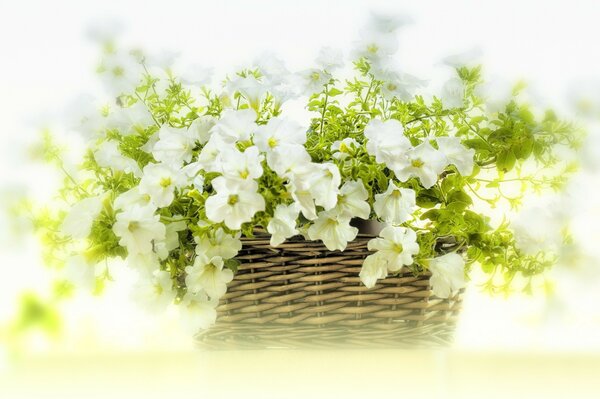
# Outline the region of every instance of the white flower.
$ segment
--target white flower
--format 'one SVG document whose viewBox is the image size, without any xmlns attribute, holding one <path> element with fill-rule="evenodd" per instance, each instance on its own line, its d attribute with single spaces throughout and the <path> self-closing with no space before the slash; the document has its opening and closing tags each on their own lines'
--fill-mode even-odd
<svg viewBox="0 0 600 399">
<path fill-rule="evenodd" d="M 194 237 L 197 244 L 196 249 L 196 253 L 209 259 L 213 257 L 218 256 L 224 259 L 230 259 L 235 257 L 242 248 L 242 244 L 238 236 L 232 236 L 228 234 L 220 227 L 215 233 L 209 236 L 205 235 L 201 237 Z"/>
<path fill-rule="evenodd" d="M 327 72 L 323 70 L 314 68 L 302 71 L 297 74 L 298 86 L 300 86 L 302 92 L 307 95 L 311 95 L 314 93 L 320 92 L 324 90 L 324 86 L 328 83 L 332 76 Z"/>
<path fill-rule="evenodd" d="M 212 116 L 208 115 L 203 115 L 195 119 L 191 124 L 188 130 L 189 130 L 192 137 L 201 144 L 207 143 L 211 136 L 211 130 L 218 120 Z"/>
<path fill-rule="evenodd" d="M 227 147 L 223 149 L 220 159 L 222 173 L 228 178 L 245 180 L 250 179 L 256 179 L 263 175 L 263 169 L 261 163 L 263 159 L 263 155 L 259 153 L 259 150 L 255 145 L 247 148 L 244 152 L 241 152 L 234 147 Z"/>
<path fill-rule="evenodd" d="M 465 88 L 464 83 L 460 78 L 455 77 L 450 79 L 443 85 L 442 90 L 440 97 L 445 108 L 461 108 L 464 104 Z"/>
<path fill-rule="evenodd" d="M 361 282 L 368 288 L 373 288 L 376 284 L 378 279 L 383 279 L 387 277 L 388 273 L 387 265 L 387 261 L 378 253 L 374 253 L 366 257 L 362 265 L 359 275 Z"/>
<path fill-rule="evenodd" d="M 416 196 L 414 190 L 405 188 L 399 188 L 390 180 L 387 190 L 383 193 L 375 195 L 375 202 L 373 207 L 377 215 L 383 220 L 388 223 L 396 225 L 403 223 L 410 219 L 413 211 L 416 207 Z"/>
<path fill-rule="evenodd" d="M 124 210 L 116 215 L 116 221 L 113 226 L 113 231 L 120 239 L 119 244 L 127 248 L 129 254 L 147 253 L 152 252 L 154 241 L 164 240 L 166 232 L 165 226 L 160 221 L 160 216 L 155 214 L 155 208 L 148 206 L 143 207 L 137 206 L 133 206 Z"/>
<path fill-rule="evenodd" d="M 313 220 L 317 218 L 316 209 L 313 196 L 311 192 L 310 183 L 309 181 L 298 176 L 291 176 L 286 190 L 291 194 L 295 204 L 306 219 Z"/>
<path fill-rule="evenodd" d="M 355 152 L 360 145 L 355 139 L 351 138 L 344 138 L 343 140 L 339 140 L 335 141 L 331 144 L 330 149 L 332 153 L 333 158 L 341 160 L 345 159 Z"/>
<path fill-rule="evenodd" d="M 372 29 L 368 29 L 362 31 L 358 40 L 354 43 L 353 47 L 354 49 L 353 54 L 356 59 L 364 57 L 376 64 L 385 59 L 395 54 L 398 49 L 398 40 L 394 32 L 389 32 Z"/>
<path fill-rule="evenodd" d="M 245 77 L 237 76 L 227 83 L 227 88 L 230 93 L 240 93 L 248 102 L 253 109 L 258 109 L 260 105 L 267 95 L 267 87 L 253 75 L 249 75 Z"/>
<path fill-rule="evenodd" d="M 281 146 L 275 151 L 271 153 L 267 153 L 267 162 L 270 168 L 274 170 L 280 177 L 289 177 L 293 175 L 299 175 L 308 172 L 312 167 L 311 158 L 303 145 L 289 145 Z"/>
<path fill-rule="evenodd" d="M 202 193 L 204 190 L 204 183 L 205 179 L 203 174 L 199 173 L 203 170 L 202 164 L 198 162 L 193 162 L 181 168 L 181 173 L 183 173 L 187 178 L 191 182 L 195 189 Z"/>
<path fill-rule="evenodd" d="M 400 122 L 393 119 L 383 122 L 377 119 L 372 119 L 364 129 L 364 135 L 368 140 L 366 146 L 368 153 L 376 157 L 376 162 L 386 164 L 388 167 L 395 162 L 397 158 L 402 157 L 411 147 L 410 142 L 404 133 L 404 128 Z"/>
<path fill-rule="evenodd" d="M 133 206 L 147 206 L 152 205 L 150 196 L 147 194 L 142 194 L 139 189 L 139 186 L 136 186 L 131 189 L 119 195 L 115 200 L 113 206 L 115 210 L 124 210 L 129 208 Z"/>
<path fill-rule="evenodd" d="M 152 203 L 157 207 L 165 207 L 170 205 L 174 199 L 174 192 L 176 188 L 180 188 L 186 184 L 186 179 L 182 172 L 173 168 L 167 164 L 161 163 L 156 164 L 150 163 L 144 167 L 142 179 L 139 184 L 139 189 L 141 194 L 148 194 L 151 198 Z"/>
<path fill-rule="evenodd" d="M 106 88 L 111 95 L 131 94 L 140 82 L 143 71 L 142 67 L 133 55 L 120 51 L 108 54 L 102 61 L 100 72 L 100 76 Z"/>
<path fill-rule="evenodd" d="M 403 101 L 409 101 L 414 97 L 416 89 L 417 89 L 423 86 L 425 82 L 409 74 L 396 72 L 391 70 L 386 70 L 382 71 L 376 71 L 377 75 L 376 76 L 377 79 L 383 81 L 381 88 L 381 92 L 384 98 L 391 101 L 393 98 L 397 98 Z"/>
<path fill-rule="evenodd" d="M 222 258 L 218 256 L 213 257 L 209 259 L 203 256 L 199 255 L 195 257 L 194 266 L 188 266 L 185 268 L 186 274 L 185 282 L 188 290 L 195 293 L 204 291 L 213 299 L 217 299 L 224 295 L 227 289 L 227 285 L 233 278 L 233 271 L 224 267 L 224 263 Z"/>
<path fill-rule="evenodd" d="M 187 223 L 183 220 L 172 222 L 166 224 L 166 230 L 165 239 L 161 241 L 155 243 L 155 251 L 160 259 L 162 260 L 166 259 L 169 255 L 171 251 L 179 247 L 179 236 L 178 232 L 183 231 L 187 229 Z M 175 218 L 179 217 L 179 215 L 174 215 Z"/>
<path fill-rule="evenodd" d="M 209 220 L 216 223 L 224 222 L 227 227 L 233 230 L 239 230 L 242 224 L 251 221 L 253 217 L 257 212 L 265 210 L 265 202 L 263 197 L 257 192 L 258 186 L 256 182 L 252 180 L 229 180 L 221 176 L 214 179 L 212 184 L 216 194 L 208 198 L 205 204 L 206 214 Z"/>
<path fill-rule="evenodd" d="M 343 59 L 344 59 L 342 51 L 338 49 L 330 47 L 324 47 L 319 50 L 318 56 L 315 61 L 318 67 L 323 70 L 330 72 L 332 72 L 343 67 Z"/>
<path fill-rule="evenodd" d="M 117 129 L 121 135 L 128 136 L 136 133 L 140 129 L 142 130 L 149 126 L 154 124 L 152 117 L 146 106 L 141 102 L 139 101 L 128 107 L 123 107 L 119 106 L 108 114 L 106 118 L 106 127 L 112 129 Z"/>
<path fill-rule="evenodd" d="M 483 50 L 479 47 L 474 47 L 462 52 L 458 53 L 452 54 L 443 58 L 442 63 L 446 65 L 454 68 L 458 68 L 469 65 L 474 65 L 479 63 L 483 55 Z"/>
<path fill-rule="evenodd" d="M 73 205 L 64 220 L 61 228 L 62 232 L 70 236 L 75 239 L 82 239 L 89 236 L 93 222 L 99 215 L 102 209 L 104 194 L 83 199 Z"/>
<path fill-rule="evenodd" d="M 213 300 L 209 300 L 207 296 L 203 291 L 195 294 L 188 292 L 183 298 L 178 308 L 181 321 L 185 329 L 194 335 L 202 329 L 206 329 L 215 323 L 217 315 L 216 309 L 217 301 Z"/>
<path fill-rule="evenodd" d="M 452 295 L 452 293 L 464 287 L 465 285 L 465 274 L 464 269 L 465 263 L 463 258 L 461 255 L 454 253 L 450 253 L 430 260 L 429 265 L 429 269 L 432 274 L 430 281 L 434 295 L 435 295 L 441 298 L 447 298 Z"/>
<path fill-rule="evenodd" d="M 169 272 L 160 270 L 157 270 L 150 276 L 141 275 L 139 280 L 132 293 L 133 299 L 148 311 L 153 313 L 157 311 L 162 311 L 172 304 L 177 294 L 173 289 L 173 281 Z"/>
<path fill-rule="evenodd" d="M 313 163 L 313 172 L 309 174 L 310 188 L 311 193 L 315 201 L 315 204 L 321 206 L 326 210 L 332 209 L 337 203 L 339 188 L 341 181 L 341 176 L 338 167 L 332 163 L 322 163 L 324 164 Z"/>
<path fill-rule="evenodd" d="M 259 127 L 258 128 L 254 137 L 254 142 L 260 150 L 269 154 L 277 150 L 283 146 L 292 146 L 296 147 L 298 145 L 303 146 L 306 141 L 306 129 L 291 119 L 280 117 L 275 117 L 270 119 L 268 123 Z"/>
<path fill-rule="evenodd" d="M 275 209 L 273 218 L 268 222 L 267 230 L 271 235 L 270 244 L 275 247 L 279 245 L 289 238 L 298 234 L 298 230 L 296 228 L 296 222 L 299 212 L 298 207 L 294 204 L 287 206 L 283 204 L 279 204 Z"/>
<path fill-rule="evenodd" d="M 123 155 L 118 148 L 118 143 L 112 140 L 108 140 L 101 143 L 94 153 L 94 158 L 100 167 L 110 168 L 114 170 L 121 171 L 128 173 L 132 173 L 137 177 L 141 176 L 141 170 L 138 165 L 134 160 Z"/>
<path fill-rule="evenodd" d="M 222 149 L 226 147 L 231 146 L 231 143 L 225 142 L 220 136 L 216 135 L 212 135 L 209 140 L 206 144 L 202 149 L 197 159 L 198 166 L 208 172 L 222 172 L 222 166 L 219 158 L 221 153 Z"/>
<path fill-rule="evenodd" d="M 258 126 L 256 125 L 255 121 L 257 117 L 256 112 L 250 109 L 236 110 L 228 109 L 223 111 L 220 118 L 210 131 L 212 135 L 217 135 L 225 142 L 230 143 L 234 143 L 238 141 L 247 141 L 256 131 Z"/>
<path fill-rule="evenodd" d="M 339 250 L 343 251 L 346 247 L 348 242 L 354 240 L 358 233 L 358 229 L 350 225 L 350 217 L 329 211 L 320 212 L 317 219 L 308 229 L 308 235 L 311 240 L 322 240 L 325 245 L 330 251 Z"/>
<path fill-rule="evenodd" d="M 368 244 L 368 249 L 372 251 L 376 250 L 383 260 L 385 259 L 388 271 L 393 272 L 399 271 L 405 265 L 409 265 L 413 263 L 413 256 L 419 253 L 419 247 L 417 243 L 417 237 L 415 232 L 408 228 L 392 226 L 387 226 L 380 232 L 379 237 L 370 240 Z"/>
<path fill-rule="evenodd" d="M 418 177 L 423 187 L 428 188 L 432 187 L 438 181 L 438 176 L 444 169 L 447 165 L 447 160 L 443 153 L 433 148 L 429 142 L 425 141 L 407 152 L 405 156 L 396 159 L 393 165 L 388 165 L 394 172 L 396 176 L 400 181 L 404 182 L 413 177 Z"/>
<path fill-rule="evenodd" d="M 368 193 L 363 184 L 360 180 L 358 181 L 348 181 L 341 187 L 336 206 L 336 211 L 352 218 L 357 217 L 364 219 L 369 219 L 371 211 L 370 205 L 367 201 L 368 197 Z"/>
<path fill-rule="evenodd" d="M 473 158 L 475 153 L 475 149 L 469 149 L 462 145 L 459 137 L 437 137 L 436 139 L 439 149 L 445 156 L 448 162 L 455 165 L 461 175 L 466 176 L 470 176 L 473 170 L 474 162 Z"/>
<path fill-rule="evenodd" d="M 190 162 L 192 158 L 194 148 L 196 144 L 196 139 L 193 134 L 194 130 L 178 129 L 165 125 L 163 125 L 157 133 L 159 139 L 153 147 L 152 154 L 157 161 L 177 167 L 181 167 L 184 162 Z"/>
</svg>

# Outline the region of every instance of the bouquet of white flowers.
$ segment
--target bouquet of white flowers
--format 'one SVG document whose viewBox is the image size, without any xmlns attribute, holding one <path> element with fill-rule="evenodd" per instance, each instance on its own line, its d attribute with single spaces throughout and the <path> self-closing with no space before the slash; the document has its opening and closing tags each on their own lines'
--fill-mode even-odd
<svg viewBox="0 0 600 399">
<path fill-rule="evenodd" d="M 344 252 L 358 237 L 357 219 L 382 222 L 379 236 L 367 238 L 355 279 L 362 281 L 362 301 L 391 275 L 425 276 L 437 298 L 448 298 L 464 287 L 467 274 L 476 265 L 489 274 L 488 289 L 506 288 L 518 277 L 526 283 L 552 265 L 555 254 L 529 251 L 519 245 L 508 222 L 492 223 L 488 212 L 498 204 L 509 203 L 514 209 L 530 189 L 561 188 L 573 166 L 563 164 L 556 154 L 558 147 L 577 147 L 579 132 L 549 111 L 539 116 L 518 99 L 518 86 L 500 108 L 491 106 L 486 97 L 479 66 L 455 65 L 456 74 L 435 97 L 418 94 L 426 82 L 395 70 L 390 62 L 397 46 L 396 26 L 390 19 L 379 19 L 362 33 L 353 53 L 353 76 L 343 78 L 342 56 L 331 49 L 322 52 L 314 68 L 292 74 L 279 59 L 262 57 L 257 63 L 229 77 L 217 89 L 198 81 L 204 69 L 178 70 L 173 66 L 159 68 L 159 61 L 140 52 L 122 53 L 108 42 L 98 74 L 112 91 L 114 100 L 77 120 L 77 129 L 84 134 L 88 148 L 77 175 L 67 173 L 61 195 L 67 207 L 44 213 L 38 224 L 47 237 L 49 259 L 98 287 L 111 276 L 104 260 L 123 257 L 139 274 L 139 285 L 133 288 L 137 297 L 157 308 L 176 303 L 193 331 L 211 326 L 216 321 L 217 307 L 241 265 L 259 269 L 261 259 L 240 256 L 244 245 L 257 235 L 268 238 L 272 251 L 292 240 L 319 241 L 341 266 Z M 63 167 L 59 149 L 47 135 L 45 145 L 47 157 Z M 303 121 L 289 104 L 302 102 L 312 115 Z M 255 300 L 260 299 L 261 285 L 251 287 Z"/>
</svg>

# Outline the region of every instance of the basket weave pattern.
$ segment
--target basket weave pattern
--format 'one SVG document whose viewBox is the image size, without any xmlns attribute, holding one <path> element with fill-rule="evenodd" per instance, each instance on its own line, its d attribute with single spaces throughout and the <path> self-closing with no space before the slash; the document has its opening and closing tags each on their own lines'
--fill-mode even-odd
<svg viewBox="0 0 600 399">
<path fill-rule="evenodd" d="M 367 248 L 367 243 L 374 236 L 361 234 L 342 251 L 330 251 L 319 241 L 307 241 L 297 236 L 275 248 L 270 246 L 268 234 L 259 234 L 252 238 L 242 238 L 243 247 L 237 258 L 241 264 L 218 308 L 217 325 L 197 336 L 201 346 L 218 349 L 283 347 L 288 348 L 311 347 L 369 347 L 373 346 L 392 347 L 432 345 L 446 345 L 451 339 L 456 317 L 461 303 L 461 293 L 449 299 L 440 299 L 431 295 L 428 272 L 416 277 L 408 270 L 381 280 L 370 290 L 361 283 L 359 274 L 364 258 L 371 253 Z"/>
</svg>

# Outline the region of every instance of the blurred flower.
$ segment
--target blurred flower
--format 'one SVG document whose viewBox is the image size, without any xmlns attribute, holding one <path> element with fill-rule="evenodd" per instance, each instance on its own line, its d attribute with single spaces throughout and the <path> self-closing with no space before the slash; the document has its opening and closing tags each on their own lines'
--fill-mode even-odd
<svg viewBox="0 0 600 399">
<path fill-rule="evenodd" d="M 468 149 L 461 144 L 461 139 L 457 137 L 435 137 L 440 151 L 444 154 L 448 161 L 450 163 L 455 165 L 462 176 L 470 176 L 473 170 L 474 162 L 473 158 L 475 153 L 475 149 Z"/>
<path fill-rule="evenodd" d="M 273 217 L 269 222 L 266 230 L 271 234 L 270 243 L 273 246 L 277 246 L 284 242 L 286 239 L 298 234 L 298 230 L 296 228 L 296 221 L 299 212 L 298 208 L 295 204 L 289 205 L 279 204 L 275 209 Z"/>
<path fill-rule="evenodd" d="M 452 293 L 464 287 L 465 285 L 465 272 L 464 270 L 465 262 L 462 256 L 456 253 L 450 253 L 433 259 L 429 261 L 429 269 L 432 274 L 430 281 L 434 295 L 435 295 L 441 298 L 447 298 L 452 295 Z"/>
<path fill-rule="evenodd" d="M 127 248 L 129 254 L 141 254 L 153 252 L 153 242 L 165 239 L 166 230 L 165 227 L 160 221 L 160 216 L 155 214 L 155 208 L 148 206 L 133 206 L 122 211 L 116 215 L 116 221 L 113 226 L 113 230 L 116 236 L 120 238 L 119 244 Z"/>
<path fill-rule="evenodd" d="M 190 292 L 196 293 L 201 292 L 206 292 L 211 299 L 219 299 L 226 291 L 227 285 L 233 278 L 233 272 L 229 269 L 224 267 L 223 259 L 219 256 L 209 258 L 199 255 L 195 257 L 194 266 L 188 266 L 185 268 L 186 276 L 185 280 L 186 286 Z"/>
<path fill-rule="evenodd" d="M 172 166 L 162 163 L 150 163 L 143 168 L 143 175 L 139 184 L 140 193 L 149 195 L 153 204 L 158 208 L 169 206 L 173 201 L 175 194 L 175 189 L 183 187 L 188 182 L 181 170 L 173 168 Z"/>
<path fill-rule="evenodd" d="M 388 166 L 394 171 L 396 176 L 400 181 L 404 182 L 413 177 L 418 177 L 425 188 L 430 188 L 437 182 L 438 176 L 444 169 L 447 165 L 447 159 L 441 151 L 434 149 L 428 141 L 424 142 L 406 152 L 405 156 L 399 157 L 395 160 L 393 164 Z"/>
<path fill-rule="evenodd" d="M 82 199 L 72 206 L 64 220 L 61 227 L 62 232 L 70 236 L 75 239 L 83 239 L 89 236 L 93 222 L 99 215 L 102 209 L 103 200 L 106 195 L 102 194 L 97 196 Z"/>
<path fill-rule="evenodd" d="M 308 228 L 308 235 L 311 240 L 322 240 L 325 245 L 330 251 L 339 250 L 343 251 L 346 247 L 348 242 L 354 240 L 358 233 L 358 229 L 350 225 L 350 217 L 331 211 L 324 211 L 319 213 L 318 217 L 314 223 Z"/>
</svg>

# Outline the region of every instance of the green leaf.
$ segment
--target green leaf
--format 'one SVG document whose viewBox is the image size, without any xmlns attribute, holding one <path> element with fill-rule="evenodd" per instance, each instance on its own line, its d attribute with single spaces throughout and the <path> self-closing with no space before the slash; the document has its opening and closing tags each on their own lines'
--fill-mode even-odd
<svg viewBox="0 0 600 399">
<path fill-rule="evenodd" d="M 499 153 L 496 159 L 496 165 L 499 170 L 503 172 L 508 172 L 513 169 L 517 159 L 514 153 L 511 149 L 507 149 L 509 150 L 504 150 Z"/>
</svg>

